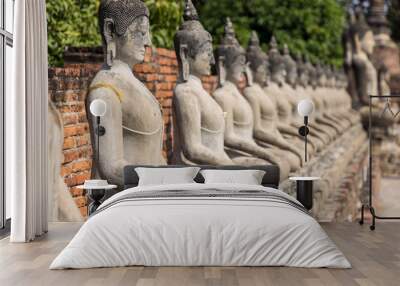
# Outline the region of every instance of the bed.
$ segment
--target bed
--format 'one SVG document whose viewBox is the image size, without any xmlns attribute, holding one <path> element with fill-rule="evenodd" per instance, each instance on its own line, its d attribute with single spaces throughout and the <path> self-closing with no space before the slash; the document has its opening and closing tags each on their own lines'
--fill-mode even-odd
<svg viewBox="0 0 400 286">
<path fill-rule="evenodd" d="M 138 166 L 127 166 L 124 171 L 125 190 L 107 199 L 85 223 L 72 240 L 50 265 L 50 269 L 114 267 L 139 265 L 148 266 L 272 266 L 350 268 L 350 263 L 314 219 L 300 203 L 290 196 L 278 190 L 279 176 L 279 168 L 272 166 L 255 166 L 251 167 L 233 166 L 218 167 L 214 166 L 200 166 L 201 169 L 234 169 L 238 170 L 253 169 L 264 170 L 265 174 L 262 179 L 262 185 L 226 184 L 215 183 L 205 184 L 201 174 L 197 175 L 194 183 L 145 186 L 138 186 L 139 178 L 135 170 Z M 166 166 L 166 168 L 179 168 L 182 166 Z"/>
</svg>

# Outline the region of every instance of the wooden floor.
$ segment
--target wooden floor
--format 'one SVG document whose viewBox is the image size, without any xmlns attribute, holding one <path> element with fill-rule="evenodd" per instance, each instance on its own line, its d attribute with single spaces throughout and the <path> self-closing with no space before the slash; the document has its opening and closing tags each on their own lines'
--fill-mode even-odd
<svg viewBox="0 0 400 286">
<path fill-rule="evenodd" d="M 349 270 L 325 269 L 307 269 L 276 267 L 193 267 L 184 268 L 146 267 L 133 267 L 106 269 L 102 269 L 50 271 L 48 267 L 51 262 L 67 243 L 78 229 L 80 224 L 63 223 L 51 224 L 49 234 L 31 244 L 10 244 L 7 238 L 0 241 L 0 286 L 35 285 L 66 285 L 70 286 L 81 285 L 138 285 L 143 286 L 164 285 L 168 286 L 191 285 L 224 285 L 228 286 L 295 285 L 381 285 L 385 286 L 400 285 L 400 222 L 378 222 L 376 231 L 372 232 L 368 229 L 368 225 L 360 226 L 356 224 L 323 224 L 324 228 L 354 266 Z"/>
</svg>

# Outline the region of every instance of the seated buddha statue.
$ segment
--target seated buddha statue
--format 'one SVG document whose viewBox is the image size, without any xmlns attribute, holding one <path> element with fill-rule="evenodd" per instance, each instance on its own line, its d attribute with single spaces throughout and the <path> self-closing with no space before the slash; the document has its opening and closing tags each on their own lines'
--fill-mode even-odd
<svg viewBox="0 0 400 286">
<path fill-rule="evenodd" d="M 342 98 L 336 87 L 336 70 L 331 66 L 327 66 L 325 70 L 327 80 L 325 98 L 326 107 L 327 111 L 324 115 L 325 115 L 325 119 L 329 120 L 341 129 L 337 133 L 341 133 L 346 130 L 351 126 L 351 122 L 348 118 L 347 112 L 343 112 L 340 108 Z"/>
<path fill-rule="evenodd" d="M 297 113 L 297 106 L 299 99 L 295 91 L 298 76 L 297 71 L 297 66 L 291 55 L 287 44 L 284 44 L 282 55 L 282 60 L 285 71 L 285 75 L 284 80 L 281 85 L 281 91 L 285 94 L 290 105 L 292 110 L 290 115 L 286 118 L 281 118 L 287 121 L 287 123 L 291 124 L 293 114 Z"/>
<path fill-rule="evenodd" d="M 335 84 L 336 84 L 337 96 L 339 104 L 338 108 L 340 116 L 344 116 L 350 123 L 351 126 L 359 123 L 361 118 L 359 113 L 353 109 L 352 104 L 352 100 L 350 95 L 347 90 L 348 80 L 346 75 L 343 69 L 337 71 L 336 76 Z"/>
<path fill-rule="evenodd" d="M 253 32 L 248 46 L 247 55 L 247 61 L 249 65 L 247 72 L 248 77 L 247 86 L 242 93 L 250 104 L 253 111 L 254 125 L 253 123 L 254 137 L 257 143 L 263 146 L 271 147 L 274 153 L 278 156 L 285 159 L 290 163 L 291 171 L 296 171 L 301 165 L 304 160 L 302 148 L 296 145 L 283 137 L 279 131 L 277 125 L 280 120 L 271 99 L 267 96 L 262 88 L 267 81 L 267 55 L 261 49 L 257 34 Z"/>
<path fill-rule="evenodd" d="M 64 178 L 61 174 L 61 169 L 64 158 L 62 150 L 63 152 L 64 137 L 62 116 L 51 98 L 48 98 L 48 122 L 47 126 L 48 138 L 48 171 L 47 176 L 48 184 L 50 186 L 48 193 L 48 217 L 49 221 L 83 221 L 83 218 L 64 180 Z"/>
<path fill-rule="evenodd" d="M 352 18 L 352 22 L 350 26 L 349 38 L 351 51 L 347 53 L 352 65 L 351 65 L 354 71 L 356 91 L 356 109 L 360 109 L 362 123 L 366 129 L 368 128 L 370 112 L 369 103 L 369 95 L 379 95 L 379 78 L 378 71 L 372 61 L 372 57 L 376 43 L 373 32 L 366 22 L 364 14 L 360 6 L 355 12 L 355 17 Z M 372 122 L 379 123 L 379 127 L 388 127 L 393 124 L 394 120 L 390 114 L 381 112 L 385 109 L 386 102 L 378 99 L 373 99 L 371 102 L 371 114 Z M 390 89 L 386 89 L 386 93 L 390 93 Z"/>
<path fill-rule="evenodd" d="M 285 82 L 286 70 L 283 61 L 282 57 L 279 52 L 276 40 L 273 35 L 270 42 L 269 59 L 269 64 L 271 80 L 264 88 L 265 91 L 275 103 L 277 110 L 279 118 L 284 122 L 288 123 L 290 116 L 292 113 L 291 99 L 289 95 L 282 91 L 282 87 Z"/>
<path fill-rule="evenodd" d="M 229 148 L 229 154 L 248 154 L 262 159 L 268 162 L 279 166 L 282 180 L 289 175 L 290 166 L 287 161 L 277 156 L 272 150 L 272 148 L 266 148 L 261 146 L 256 143 L 253 136 L 254 128 L 254 121 L 253 112 L 250 105 L 240 92 L 237 85 L 241 80 L 246 67 L 246 61 L 245 52 L 238 42 L 236 38 L 232 23 L 228 17 L 226 24 L 224 36 L 221 44 L 218 49 L 218 72 L 220 85 L 213 94 L 213 96 L 222 109 L 226 114 L 224 138 L 225 146 Z"/>
<path fill-rule="evenodd" d="M 326 85 L 326 76 L 325 71 L 319 63 L 318 63 L 312 75 L 311 81 L 308 81 L 310 85 L 314 85 L 315 86 L 312 90 L 308 90 L 312 100 L 316 102 L 317 106 L 313 118 L 313 124 L 310 126 L 317 130 L 324 139 L 325 144 L 328 144 L 336 138 L 340 132 L 340 128 L 336 125 L 334 120 L 329 117 L 330 107 L 329 101 L 327 99 L 329 96 L 329 90 Z M 310 74 L 310 72 L 307 68 L 307 64 L 302 63 L 304 69 Z"/>
<path fill-rule="evenodd" d="M 333 87 L 334 83 L 331 69 L 327 67 L 323 67 L 318 64 L 316 70 L 315 68 L 316 83 L 318 87 L 314 92 L 314 98 L 318 98 L 321 99 L 320 111 L 315 118 L 315 122 L 319 124 L 323 127 L 327 134 L 330 134 L 331 140 L 334 140 L 338 135 L 342 133 L 345 128 L 343 124 L 347 121 L 342 118 L 338 117 L 335 111 L 338 99 L 336 97 L 336 92 Z"/>
<path fill-rule="evenodd" d="M 366 21 L 363 12 L 360 7 L 357 7 L 354 17 L 351 24 L 350 30 L 352 49 L 351 60 L 355 72 L 358 101 L 361 106 L 365 106 L 369 105 L 369 95 L 378 95 L 378 73 L 371 59 L 376 43 L 373 33 Z"/>
<path fill-rule="evenodd" d="M 200 164 L 223 165 L 231 165 L 235 164 L 246 165 L 265 164 L 263 160 L 249 156 L 238 156 L 232 159 L 227 154 L 224 149 L 224 131 L 225 127 L 224 116 L 222 109 L 203 87 L 200 77 L 211 74 L 211 65 L 215 63 L 211 36 L 200 23 L 197 12 L 191 0 L 186 0 L 183 17 L 184 21 L 175 36 L 174 41 L 179 70 L 179 80 L 174 90 L 173 104 L 174 136 L 174 142 L 173 163 L 195 165 Z"/>
<path fill-rule="evenodd" d="M 291 127 L 296 131 L 298 130 L 298 125 L 303 124 L 304 120 L 299 118 L 297 106 L 301 99 L 297 91 L 298 83 L 298 74 L 297 63 L 293 59 L 286 44 L 284 44 L 282 59 L 286 73 L 285 79 L 282 84 L 281 92 L 287 95 L 291 106 L 292 110 L 291 114 L 288 120 Z M 312 154 L 318 150 L 322 150 L 324 146 L 324 141 L 316 136 L 311 136 L 311 144 L 314 150 L 309 153 Z M 303 122 L 296 123 L 295 127 L 292 122 L 296 120 Z M 301 141 L 305 140 L 301 136 Z M 278 60 L 276 64 L 280 63 Z M 302 141 L 302 145 L 305 144 Z"/>
<path fill-rule="evenodd" d="M 299 94 L 297 90 L 295 91 L 285 84 L 287 76 L 285 60 L 278 50 L 276 41 L 272 37 L 270 44 L 270 48 L 268 56 L 268 61 L 270 69 L 270 74 L 271 80 L 265 85 L 264 90 L 265 94 L 270 98 L 275 105 L 276 110 L 285 110 L 285 112 L 278 113 L 280 121 L 278 128 L 281 133 L 286 137 L 297 137 L 299 133 L 298 132 L 299 127 L 303 125 L 304 120 L 298 116 L 297 109 L 297 103 L 305 97 Z M 323 145 L 317 141 L 319 140 L 311 129 L 309 137 L 310 144 L 312 148 L 309 153 L 311 156 L 318 148 Z"/>
<path fill-rule="evenodd" d="M 304 93 L 299 93 L 297 89 L 300 85 L 299 84 L 299 75 L 296 61 L 291 56 L 287 45 L 284 45 L 283 54 L 283 62 L 285 66 L 286 71 L 286 75 L 285 82 L 282 86 L 282 91 L 289 95 L 291 99 L 290 102 L 292 106 L 292 113 L 290 119 L 290 124 L 296 129 L 304 123 L 304 118 L 300 118 L 297 108 L 299 101 L 305 97 Z M 316 134 L 310 134 L 313 146 L 316 151 L 322 150 L 326 142 L 330 141 L 321 139 L 322 134 L 318 133 Z M 314 99 L 315 98 L 311 98 L 315 105 Z M 314 133 L 314 129 L 310 132 Z M 302 141 L 305 139 L 301 137 Z"/>
<path fill-rule="evenodd" d="M 307 83 L 304 87 L 305 96 L 309 99 L 313 101 L 315 108 L 313 115 L 310 121 L 310 126 L 317 131 L 320 136 L 324 138 L 324 142 L 327 144 L 333 139 L 337 132 L 332 126 L 333 122 L 332 120 L 326 118 L 329 112 L 329 108 L 326 104 L 326 92 L 322 94 L 320 89 L 318 89 L 317 80 L 317 68 L 310 62 L 308 57 L 305 55 L 301 64 L 307 75 Z"/>
<path fill-rule="evenodd" d="M 149 11 L 143 2 L 139 0 L 102 0 L 99 9 L 99 23 L 105 54 L 105 63 L 101 69 L 94 78 L 90 86 L 87 101 L 87 107 L 94 99 L 102 99 L 106 104 L 107 110 L 101 121 L 106 131 L 104 135 L 100 136 L 99 143 L 101 149 L 100 158 L 96 158 L 97 175 L 111 183 L 121 185 L 123 184 L 123 167 L 129 164 L 166 164 L 162 154 L 163 132 L 163 118 L 159 103 L 143 83 L 134 76 L 132 69 L 134 65 L 144 61 L 146 47 L 151 45 L 149 30 Z M 93 124 L 96 118 L 90 117 L 92 140 L 96 136 Z M 94 147 L 94 154 L 99 147 L 95 142 Z"/>
</svg>

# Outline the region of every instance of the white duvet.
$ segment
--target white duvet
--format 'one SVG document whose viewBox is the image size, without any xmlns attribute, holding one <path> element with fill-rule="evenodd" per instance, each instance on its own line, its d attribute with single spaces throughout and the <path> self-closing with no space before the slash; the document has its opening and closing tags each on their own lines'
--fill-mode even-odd
<svg viewBox="0 0 400 286">
<path fill-rule="evenodd" d="M 72 240 L 51 264 L 50 269 L 108 267 L 135 265 L 154 266 L 280 266 L 350 268 L 350 264 L 316 221 L 310 216 L 292 205 L 272 200 L 265 200 L 261 198 L 231 197 L 192 197 L 154 198 L 134 200 L 119 200 L 137 192 L 179 190 L 206 191 L 210 189 L 221 191 L 240 191 L 253 190 L 264 191 L 299 203 L 286 194 L 278 190 L 260 186 L 221 184 L 181 184 L 174 185 L 138 187 L 126 190 L 110 198 L 101 205 L 97 214 L 89 218 Z"/>
</svg>

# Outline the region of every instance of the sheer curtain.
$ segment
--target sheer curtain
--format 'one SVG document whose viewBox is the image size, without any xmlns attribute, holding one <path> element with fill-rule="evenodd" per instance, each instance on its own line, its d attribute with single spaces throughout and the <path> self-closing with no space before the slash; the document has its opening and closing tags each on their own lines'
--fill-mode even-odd
<svg viewBox="0 0 400 286">
<path fill-rule="evenodd" d="M 29 242 L 47 231 L 47 123 L 48 82 L 47 35 L 46 12 L 45 0 L 17 0 L 15 4 L 15 10 L 14 55 L 15 61 L 13 81 L 14 89 L 14 94 L 8 99 L 6 115 L 6 148 L 7 180 L 6 187 L 11 189 L 12 196 L 11 225 L 11 233 L 10 242 Z"/>
</svg>

